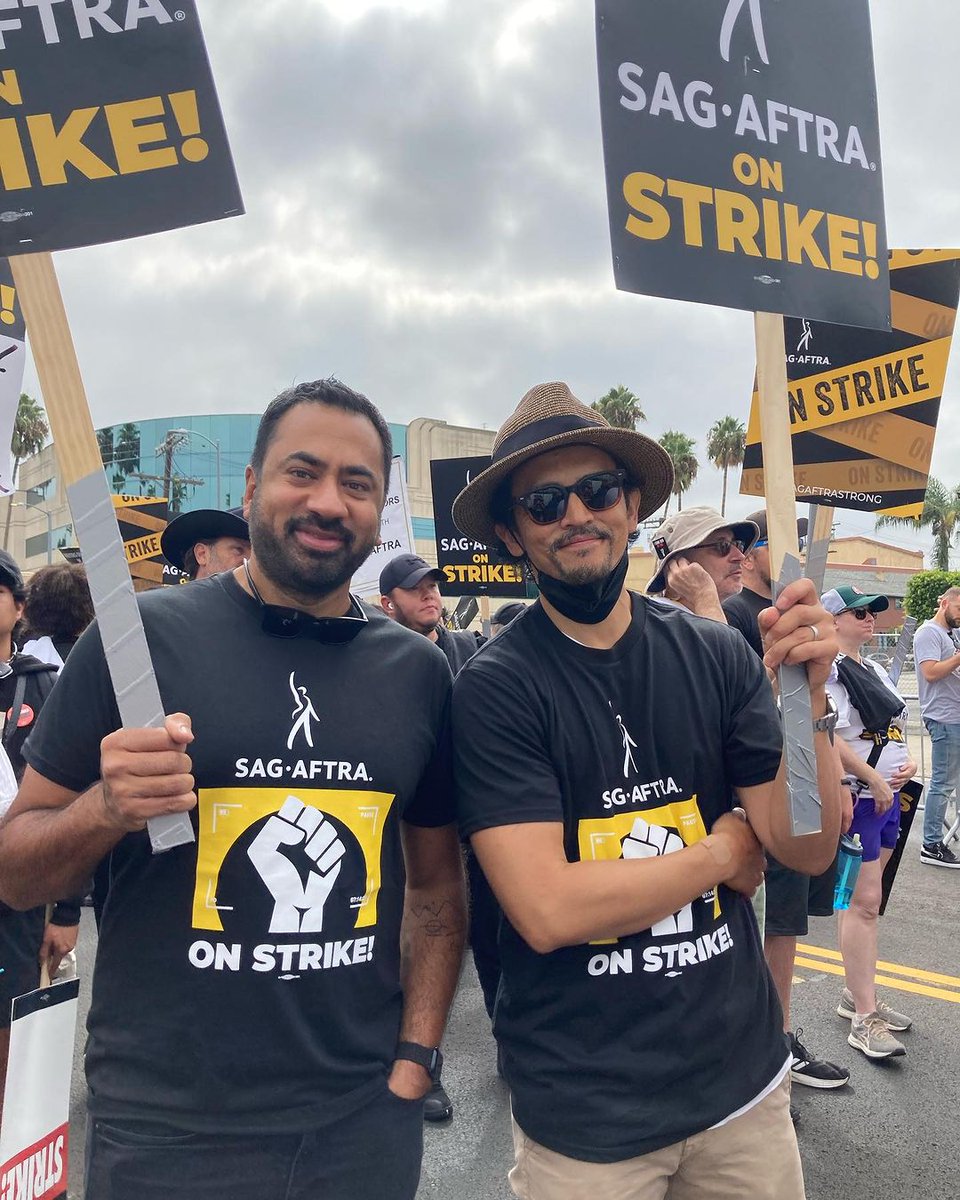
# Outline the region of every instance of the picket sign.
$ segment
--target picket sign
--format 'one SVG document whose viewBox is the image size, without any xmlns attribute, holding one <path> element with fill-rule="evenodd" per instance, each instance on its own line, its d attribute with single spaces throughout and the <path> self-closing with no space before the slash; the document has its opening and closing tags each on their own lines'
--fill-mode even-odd
<svg viewBox="0 0 960 1200">
<path fill-rule="evenodd" d="M 61 477 L 66 491 L 80 545 L 122 723 L 126 727 L 162 727 L 164 713 L 109 488 L 51 255 L 44 252 L 14 256 L 10 261 L 40 382 Z M 147 825 L 155 853 L 194 841 L 193 826 L 185 813 L 154 817 Z"/>
<path fill-rule="evenodd" d="M 10 1033 L 10 1047 L 0 1137 L 0 1196 L 10 1200 L 59 1200 L 66 1195 L 69 1151 L 69 1105 L 75 1031 L 78 1008 L 79 981 L 75 979 L 50 985 L 48 979 L 40 988 L 14 1000 Z"/>
</svg>

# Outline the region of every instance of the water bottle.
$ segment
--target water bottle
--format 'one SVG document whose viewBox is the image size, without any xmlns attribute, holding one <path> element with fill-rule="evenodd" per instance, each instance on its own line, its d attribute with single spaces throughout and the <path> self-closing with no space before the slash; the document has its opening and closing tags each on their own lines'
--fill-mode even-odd
<svg viewBox="0 0 960 1200">
<path fill-rule="evenodd" d="M 841 835 L 838 855 L 837 872 L 833 906 L 835 911 L 848 910 L 862 862 L 863 851 L 859 834 L 855 834 L 851 839 L 848 835 Z"/>
</svg>

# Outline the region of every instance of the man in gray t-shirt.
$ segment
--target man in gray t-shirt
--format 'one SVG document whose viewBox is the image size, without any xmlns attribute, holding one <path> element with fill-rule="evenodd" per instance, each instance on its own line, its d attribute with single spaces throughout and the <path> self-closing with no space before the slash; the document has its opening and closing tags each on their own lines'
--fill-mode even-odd
<svg viewBox="0 0 960 1200">
<path fill-rule="evenodd" d="M 960 868 L 960 859 L 943 843 L 944 816 L 948 799 L 960 781 L 960 643 L 954 639 L 954 630 L 960 628 L 960 587 L 951 587 L 941 596 L 936 614 L 919 628 L 914 638 L 914 655 L 918 678 L 921 713 L 932 742 L 932 773 L 926 798 L 921 862 L 951 868 Z"/>
</svg>

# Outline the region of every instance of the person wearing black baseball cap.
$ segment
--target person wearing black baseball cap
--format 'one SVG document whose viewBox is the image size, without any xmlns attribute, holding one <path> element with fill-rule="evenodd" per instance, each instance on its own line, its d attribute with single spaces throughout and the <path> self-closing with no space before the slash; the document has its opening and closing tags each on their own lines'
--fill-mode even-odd
<svg viewBox="0 0 960 1200">
<path fill-rule="evenodd" d="M 505 628 L 522 615 L 527 606 L 518 601 L 504 603 L 496 610 L 491 619 L 491 636 L 498 636 Z"/>
<path fill-rule="evenodd" d="M 181 514 L 168 523 L 161 536 L 161 550 L 165 558 L 192 580 L 201 579 L 238 567 L 250 554 L 250 541 L 248 523 L 244 518 L 242 508 L 238 507 L 226 511 L 201 509 Z"/>
<path fill-rule="evenodd" d="M 442 603 L 438 583 L 445 578 L 442 570 L 432 566 L 418 555 L 408 553 L 394 557 L 382 570 L 379 581 L 382 608 L 387 615 L 397 622 L 434 642 L 447 658 L 454 676 L 483 643 L 483 638 L 469 631 L 450 631 L 442 623 Z"/>
<path fill-rule="evenodd" d="M 406 553 L 394 557 L 381 571 L 379 582 L 381 607 L 388 616 L 399 624 L 429 639 L 443 652 L 455 676 L 483 643 L 483 638 L 469 631 L 450 631 L 442 623 L 442 602 L 438 585 L 445 573 L 416 554 Z M 467 857 L 468 884 L 471 897 L 469 938 L 485 996 L 489 987 L 495 989 L 499 979 L 499 967 L 494 954 L 492 968 L 488 971 L 483 949 L 478 953 L 478 946 L 486 946 L 490 939 L 488 932 L 491 922 L 486 916 L 495 905 L 469 851 Z M 448 1120 L 453 1116 L 454 1106 L 440 1077 L 432 1083 L 424 1101 L 424 1119 L 433 1122 Z M 494 975 L 493 984 L 487 982 Z"/>
</svg>

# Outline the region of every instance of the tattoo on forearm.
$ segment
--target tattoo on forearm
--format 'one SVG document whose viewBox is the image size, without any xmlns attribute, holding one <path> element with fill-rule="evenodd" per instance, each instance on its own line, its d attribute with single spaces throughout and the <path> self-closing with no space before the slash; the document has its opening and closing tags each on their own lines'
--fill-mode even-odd
<svg viewBox="0 0 960 1200">
<path fill-rule="evenodd" d="M 445 899 L 414 904 L 410 910 L 419 929 L 429 937 L 448 937 L 458 935 L 462 932 L 462 915 L 458 907 Z"/>
</svg>

